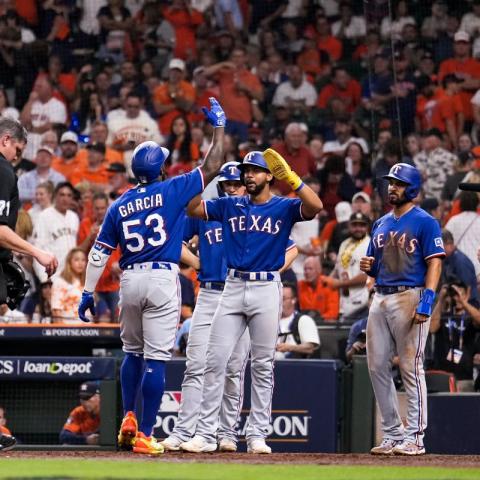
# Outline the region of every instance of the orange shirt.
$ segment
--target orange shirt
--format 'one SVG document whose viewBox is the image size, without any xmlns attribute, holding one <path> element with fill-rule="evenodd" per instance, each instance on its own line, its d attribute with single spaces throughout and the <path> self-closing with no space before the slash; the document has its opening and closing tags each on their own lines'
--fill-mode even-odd
<svg viewBox="0 0 480 480">
<path fill-rule="evenodd" d="M 98 432 L 100 427 L 100 416 L 94 416 L 90 413 L 82 406 L 78 406 L 71 411 L 69 416 L 66 422 L 62 428 L 76 434 L 88 434 Z"/>
<path fill-rule="evenodd" d="M 154 103 L 155 101 L 162 105 L 173 105 L 174 103 L 169 93 L 168 83 L 166 82 L 155 88 L 153 96 Z M 170 133 L 171 125 L 174 118 L 183 113 L 183 112 L 177 109 L 174 109 L 162 115 L 159 119 L 159 128 L 162 134 L 167 135 Z M 182 79 L 177 88 L 177 95 L 178 95 L 192 102 L 195 100 L 195 88 L 188 82 Z"/>
<path fill-rule="evenodd" d="M 472 58 L 469 58 L 464 61 L 460 61 L 454 58 L 451 58 L 443 61 L 440 66 L 439 73 L 439 82 L 443 81 L 444 77 L 449 74 L 454 74 L 460 78 L 467 78 L 472 77 L 476 79 L 480 79 L 480 62 Z M 462 90 L 459 94 L 462 102 L 463 110 L 466 120 L 473 120 L 473 113 L 470 101 L 475 92 Z"/>
<path fill-rule="evenodd" d="M 361 87 L 358 81 L 351 79 L 345 89 L 341 89 L 333 83 L 326 85 L 321 91 L 317 101 L 317 106 L 321 108 L 326 108 L 329 100 L 333 97 L 340 98 L 345 102 L 348 112 L 351 113 L 356 109 L 360 102 L 361 96 Z"/>
<path fill-rule="evenodd" d="M 187 9 L 175 9 L 172 7 L 168 7 L 163 10 L 164 18 L 171 23 L 175 31 L 175 42 L 174 57 L 185 59 L 190 59 L 195 58 L 196 52 L 196 47 L 195 32 L 197 27 L 203 23 L 203 15 L 198 11 L 194 9 L 190 9 L 190 14 Z"/>
<path fill-rule="evenodd" d="M 332 61 L 337 61 L 341 58 L 342 54 L 343 46 L 339 40 L 332 36 L 328 36 L 327 38 L 319 38 L 317 42 L 317 46 L 319 50 L 324 50 L 329 54 Z"/>
<path fill-rule="evenodd" d="M 251 101 L 247 94 L 239 91 L 235 86 L 234 77 L 237 76 L 238 80 L 254 91 L 258 92 L 262 92 L 262 86 L 258 78 L 248 70 L 234 71 L 231 69 L 222 69 L 219 73 L 218 77 L 220 90 L 220 102 L 225 112 L 228 119 L 248 124 L 252 122 L 252 116 Z"/>
<path fill-rule="evenodd" d="M 119 261 L 121 254 L 118 247 L 110 256 L 103 272 L 97 284 L 96 290 L 100 292 L 110 292 L 119 290 L 119 279 L 115 276 L 112 275 L 112 264 Z M 90 217 L 85 216 L 80 223 L 77 238 L 77 242 L 79 245 L 89 236 L 91 228 L 94 223 Z M 89 247 L 89 248 L 93 245 L 93 241 Z"/>
<path fill-rule="evenodd" d="M 106 169 L 106 165 L 102 165 L 97 169 L 93 171 L 89 169 L 88 165 L 80 165 L 71 173 L 71 182 L 73 186 L 75 186 L 83 181 L 87 181 L 93 184 L 104 186 L 108 185 L 110 175 Z"/>
<path fill-rule="evenodd" d="M 457 114 L 462 112 L 462 102 L 459 94 L 451 96 L 446 94 L 439 99 L 433 110 L 432 119 L 432 127 L 437 128 L 442 132 L 446 132 L 446 124 L 447 120 L 452 120 L 456 126 L 457 134 L 459 126 L 457 120 Z"/>
<path fill-rule="evenodd" d="M 209 97 L 216 97 L 215 93 L 211 90 L 207 89 L 203 93 L 199 94 L 196 90 L 196 95 L 193 110 L 188 116 L 188 118 L 191 124 L 202 123 L 205 119 L 204 115 L 201 109 L 203 107 L 210 108 Z"/>
<path fill-rule="evenodd" d="M 4 426 L 0 426 L 0 433 L 7 435 L 12 435 L 10 431 L 7 427 Z"/>
<path fill-rule="evenodd" d="M 304 280 L 298 281 L 298 297 L 300 308 L 303 310 L 317 310 L 325 321 L 337 321 L 339 314 L 339 294 L 337 290 L 334 290 L 324 285 L 320 275 L 315 288 L 312 288 L 312 286 Z"/>
<path fill-rule="evenodd" d="M 36 0 L 16 0 L 14 9 L 18 14 L 21 17 L 30 25 L 37 25 L 38 21 L 37 3 Z"/>
<path fill-rule="evenodd" d="M 78 153 L 72 162 L 66 163 L 63 161 L 62 157 L 55 157 L 53 158 L 51 167 L 55 170 L 63 175 L 71 183 L 71 177 L 75 170 L 79 167 L 80 163 L 78 157 Z"/>
<path fill-rule="evenodd" d="M 107 147 L 106 146 L 105 159 L 108 164 L 115 163 L 123 163 L 123 153 L 111 148 Z M 76 157 L 79 165 L 87 165 L 88 150 L 85 148 L 83 148 L 78 150 Z"/>
<path fill-rule="evenodd" d="M 322 69 L 319 51 L 316 48 L 314 49 L 303 50 L 298 56 L 297 59 L 297 64 L 305 73 L 315 76 L 321 73 Z"/>
</svg>

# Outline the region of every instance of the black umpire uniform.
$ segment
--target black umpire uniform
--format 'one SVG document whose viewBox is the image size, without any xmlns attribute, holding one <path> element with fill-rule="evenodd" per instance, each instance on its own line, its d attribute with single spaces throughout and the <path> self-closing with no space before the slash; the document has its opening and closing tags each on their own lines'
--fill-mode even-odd
<svg viewBox="0 0 480 480">
<path fill-rule="evenodd" d="M 15 228 L 20 204 L 17 183 L 17 178 L 13 166 L 8 162 L 4 156 L 0 152 L 0 224 L 9 226 L 13 231 Z M 13 257 L 12 252 L 8 249 L 0 247 L 0 304 L 6 303 L 8 294 L 7 289 L 9 265 Z M 9 450 L 15 446 L 16 442 L 15 437 L 0 433 L 0 450 Z"/>
</svg>

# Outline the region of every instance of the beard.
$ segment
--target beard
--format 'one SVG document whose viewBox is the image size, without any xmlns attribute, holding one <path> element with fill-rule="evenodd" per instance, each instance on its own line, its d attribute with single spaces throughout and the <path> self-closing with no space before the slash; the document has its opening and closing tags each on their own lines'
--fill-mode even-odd
<svg viewBox="0 0 480 480">
<path fill-rule="evenodd" d="M 250 183 L 246 184 L 245 183 L 246 189 L 248 194 L 253 195 L 255 196 L 260 194 L 264 189 L 268 183 L 269 182 L 265 181 L 259 184 Z"/>
<path fill-rule="evenodd" d="M 406 199 L 404 195 L 400 196 L 402 197 L 397 197 L 399 196 L 395 194 L 388 194 L 388 203 L 394 206 L 399 207 L 409 202 L 411 201 L 407 199 Z"/>
</svg>

